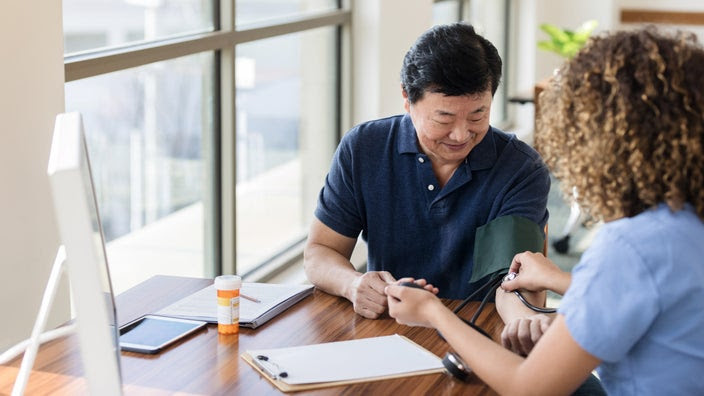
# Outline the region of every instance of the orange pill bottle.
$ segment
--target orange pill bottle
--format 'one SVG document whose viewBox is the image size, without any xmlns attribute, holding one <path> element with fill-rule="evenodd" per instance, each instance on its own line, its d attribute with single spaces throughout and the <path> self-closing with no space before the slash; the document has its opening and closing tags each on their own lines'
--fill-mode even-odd
<svg viewBox="0 0 704 396">
<path fill-rule="evenodd" d="M 214 285 L 217 292 L 217 304 L 218 332 L 221 334 L 237 334 L 239 330 L 240 289 L 242 284 L 241 277 L 234 275 L 223 275 L 215 278 Z"/>
</svg>

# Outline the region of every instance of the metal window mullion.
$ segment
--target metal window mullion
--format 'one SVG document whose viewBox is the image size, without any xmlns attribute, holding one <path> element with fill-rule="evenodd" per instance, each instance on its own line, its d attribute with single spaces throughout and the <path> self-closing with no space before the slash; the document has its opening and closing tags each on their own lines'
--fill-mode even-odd
<svg viewBox="0 0 704 396">
<path fill-rule="evenodd" d="M 338 119 L 336 136 L 338 143 L 345 131 L 352 127 L 353 102 L 352 97 L 353 85 L 352 54 L 352 31 L 350 23 L 346 23 L 339 26 L 338 30 L 337 67 L 338 88 L 337 92 L 338 108 Z M 351 9 L 351 0 L 341 0 L 340 5 L 345 9 Z"/>
<path fill-rule="evenodd" d="M 504 28 L 503 45 L 504 49 L 503 60 L 503 69 L 504 81 L 501 88 L 503 93 L 503 97 L 502 108 L 504 116 L 504 121 L 510 124 L 513 120 L 509 115 L 508 101 L 509 93 L 508 87 L 511 82 L 511 75 L 509 72 L 509 68 L 510 40 L 510 8 L 511 0 L 504 0 L 503 3 L 504 7 L 503 18 Z"/>
<path fill-rule="evenodd" d="M 234 40 L 234 44 L 238 44 L 253 41 L 294 33 L 326 26 L 341 25 L 348 23 L 351 19 L 351 11 L 347 10 L 338 10 L 319 14 L 315 18 L 308 17 L 290 18 L 285 22 L 275 24 L 259 25 L 248 25 L 243 29 L 236 31 Z"/>
<path fill-rule="evenodd" d="M 236 54 L 233 42 L 228 42 L 226 46 L 219 49 L 220 73 L 219 97 L 220 129 L 220 162 L 219 166 L 220 176 L 218 181 L 220 188 L 220 253 L 219 274 L 236 274 L 237 269 L 236 260 L 236 151 L 236 90 L 235 70 Z M 233 32 L 235 28 L 235 0 L 220 0 L 220 28 L 224 31 Z"/>
<path fill-rule="evenodd" d="M 65 57 L 65 82 L 68 82 L 175 58 L 207 51 L 222 50 L 233 47 L 237 44 L 289 34 L 325 26 L 345 24 L 351 20 L 351 12 L 347 10 L 337 10 L 310 17 L 288 18 L 285 22 L 274 24 L 258 25 L 236 31 L 230 30 L 225 30 L 221 20 L 221 30 L 216 32 L 203 33 L 103 51 L 82 55 L 74 55 Z"/>
<path fill-rule="evenodd" d="M 186 38 L 175 39 L 134 46 L 87 55 L 68 56 L 65 60 L 65 81 L 68 82 L 135 67 L 197 53 L 215 50 L 227 45 L 227 43 L 232 41 L 231 32 L 215 32 L 200 34 Z"/>
</svg>

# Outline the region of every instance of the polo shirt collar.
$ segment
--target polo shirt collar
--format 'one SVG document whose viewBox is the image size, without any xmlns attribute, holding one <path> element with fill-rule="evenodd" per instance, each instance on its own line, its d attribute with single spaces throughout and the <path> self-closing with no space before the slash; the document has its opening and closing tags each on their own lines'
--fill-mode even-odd
<svg viewBox="0 0 704 396">
<path fill-rule="evenodd" d="M 497 160 L 496 146 L 494 140 L 494 128 L 490 126 L 489 130 L 480 143 L 474 147 L 467 157 L 465 162 L 471 170 L 477 170 L 491 168 Z M 406 153 L 416 154 L 421 153 L 417 143 L 417 136 L 410 116 L 407 112 L 401 120 L 402 126 L 398 142 L 398 152 L 401 154 L 408 154 Z"/>
<path fill-rule="evenodd" d="M 417 142 L 417 137 L 415 128 L 410 117 L 409 113 L 405 113 L 401 121 L 400 135 L 398 141 L 398 150 L 399 154 L 416 154 L 420 153 L 420 151 Z"/>
<path fill-rule="evenodd" d="M 488 131 L 480 143 L 471 150 L 467 158 L 470 169 L 474 170 L 487 169 L 493 167 L 497 159 L 496 145 L 495 144 L 494 128 L 490 126 Z"/>
</svg>

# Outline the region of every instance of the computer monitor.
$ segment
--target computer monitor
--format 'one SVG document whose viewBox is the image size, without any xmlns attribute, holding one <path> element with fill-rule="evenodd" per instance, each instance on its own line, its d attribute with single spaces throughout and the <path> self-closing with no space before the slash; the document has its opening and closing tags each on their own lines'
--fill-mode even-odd
<svg viewBox="0 0 704 396">
<path fill-rule="evenodd" d="M 89 157 L 87 151 L 81 115 L 75 112 L 57 115 L 48 166 L 48 172 L 60 236 L 65 249 L 73 305 L 75 310 L 81 356 L 90 394 L 111 395 L 122 395 L 121 383 L 119 337 L 116 314 L 102 231 L 92 179 Z"/>
</svg>

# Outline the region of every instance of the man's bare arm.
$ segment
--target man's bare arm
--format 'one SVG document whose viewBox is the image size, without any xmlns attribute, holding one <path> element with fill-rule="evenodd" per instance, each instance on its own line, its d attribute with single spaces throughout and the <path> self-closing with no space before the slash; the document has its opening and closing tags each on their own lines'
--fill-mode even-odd
<svg viewBox="0 0 704 396">
<path fill-rule="evenodd" d="M 395 281 L 392 275 L 386 271 L 361 273 L 357 271 L 349 260 L 357 240 L 344 236 L 336 232 L 318 220 L 314 218 L 304 252 L 304 269 L 309 280 L 318 288 L 328 293 L 346 298 L 352 302 L 356 313 L 368 318 L 377 318 L 387 310 L 387 300 L 384 291 L 386 285 Z"/>
</svg>

